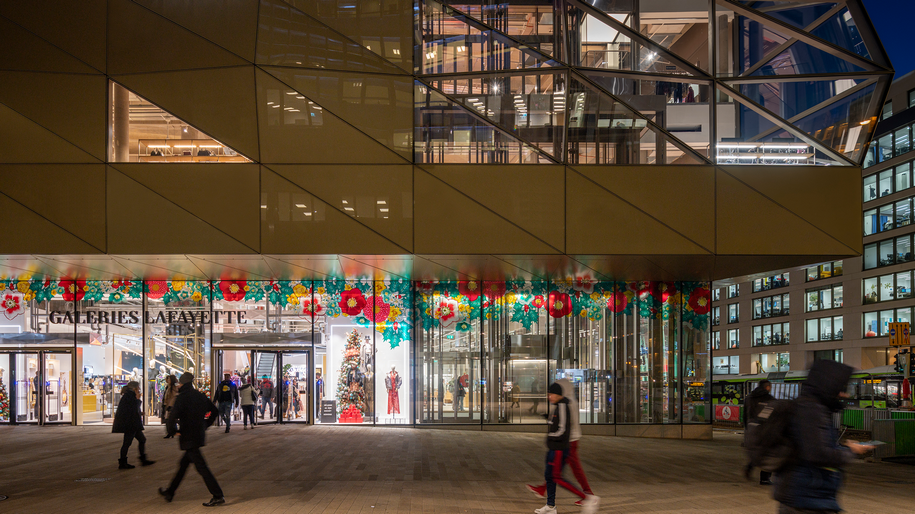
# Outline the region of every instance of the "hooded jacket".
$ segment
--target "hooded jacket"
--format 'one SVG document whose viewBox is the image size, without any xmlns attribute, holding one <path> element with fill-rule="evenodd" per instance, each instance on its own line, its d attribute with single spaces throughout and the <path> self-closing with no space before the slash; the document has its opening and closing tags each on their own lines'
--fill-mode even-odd
<svg viewBox="0 0 915 514">
<path fill-rule="evenodd" d="M 549 419 L 549 429 L 547 437 L 547 446 L 549 450 L 568 450 L 570 446 L 571 424 L 571 419 L 569 408 L 569 400 L 564 397 L 555 404 L 551 405 Z"/>
<path fill-rule="evenodd" d="M 833 361 L 819 360 L 814 363 L 803 386 L 801 395 L 797 401 L 795 418 L 791 421 L 790 434 L 796 450 L 794 463 L 779 473 L 773 495 L 777 501 L 793 508 L 834 511 L 841 511 L 837 501 L 837 493 L 842 481 L 842 468 L 854 459 L 853 453 L 847 448 L 838 444 L 838 434 L 832 423 L 832 413 L 841 410 L 843 405 L 837 395 L 844 391 L 852 372 L 852 367 Z"/>
<path fill-rule="evenodd" d="M 771 394 L 764 386 L 760 385 L 753 390 L 747 398 L 746 403 L 746 411 L 744 419 L 744 425 L 746 426 L 749 421 L 758 416 L 762 409 L 759 404 L 767 402 L 775 399 Z"/>
</svg>

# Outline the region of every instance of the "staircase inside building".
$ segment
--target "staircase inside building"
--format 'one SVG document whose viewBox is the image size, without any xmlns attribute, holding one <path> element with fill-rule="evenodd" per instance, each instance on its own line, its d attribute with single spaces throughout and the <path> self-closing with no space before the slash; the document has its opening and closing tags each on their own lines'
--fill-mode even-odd
<svg viewBox="0 0 915 514">
<path fill-rule="evenodd" d="M 260 378 L 266 375 L 272 379 L 275 375 L 277 354 L 270 352 L 256 354 L 258 358 L 256 369 L 255 377 Z"/>
</svg>

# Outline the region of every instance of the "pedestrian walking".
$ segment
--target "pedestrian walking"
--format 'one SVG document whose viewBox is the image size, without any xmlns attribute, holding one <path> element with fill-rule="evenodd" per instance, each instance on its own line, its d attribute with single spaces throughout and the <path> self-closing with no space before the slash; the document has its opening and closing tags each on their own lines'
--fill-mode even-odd
<svg viewBox="0 0 915 514">
<path fill-rule="evenodd" d="M 838 443 L 838 434 L 832 423 L 832 413 L 840 411 L 844 406 L 841 399 L 848 396 L 845 392 L 852 370 L 850 366 L 830 360 L 816 360 L 810 370 L 797 403 L 794 416 L 789 425 L 789 432 L 795 451 L 792 461 L 776 473 L 774 497 L 779 503 L 778 514 L 838 513 L 842 510 L 837 502 L 837 493 L 842 481 L 843 468 L 857 456 L 868 452 L 872 448 L 849 441 L 844 447 Z"/>
<path fill-rule="evenodd" d="M 272 418 L 275 416 L 274 411 L 275 388 L 272 382 L 267 375 L 264 375 L 260 385 L 261 405 L 260 413 L 261 415 L 261 419 L 265 419 L 265 410 L 269 404 L 269 417 Z"/>
<path fill-rule="evenodd" d="M 164 425 L 168 417 L 169 412 L 173 405 L 178 393 L 177 377 L 173 375 L 167 375 L 165 379 L 165 387 L 162 394 L 160 411 L 161 419 L 161 424 Z M 165 438 L 169 437 L 167 434 Z"/>
<path fill-rule="evenodd" d="M 568 464 L 582 491 L 587 496 L 592 496 L 596 507 L 599 502 L 599 498 L 593 492 L 590 487 L 580 461 L 578 450 L 579 442 L 582 436 L 579 415 L 579 409 L 577 401 L 575 400 L 574 387 L 570 380 L 564 378 L 557 381 L 562 388 L 564 398 L 568 400 L 571 421 L 570 426 Z M 538 486 L 528 485 L 529 489 L 536 495 L 542 498 L 546 497 L 546 491 L 547 483 Z M 576 500 L 576 505 L 583 506 L 585 499 Z"/>
<path fill-rule="evenodd" d="M 205 444 L 205 430 L 217 420 L 219 411 L 205 395 L 195 389 L 193 384 L 194 376 L 190 373 L 183 373 L 179 379 L 179 394 L 167 421 L 167 430 L 170 435 L 179 435 L 179 444 L 184 453 L 175 476 L 167 489 L 159 488 L 159 493 L 170 503 L 187 470 L 188 466 L 192 463 L 203 478 L 212 498 L 202 505 L 210 507 L 225 504 L 223 493 L 216 479 L 208 467 L 200 450 Z"/>
<path fill-rule="evenodd" d="M 547 437 L 547 449 L 545 474 L 547 505 L 533 511 L 537 514 L 558 514 L 555 506 L 556 486 L 559 485 L 580 497 L 582 501 L 582 514 L 592 514 L 596 512 L 599 501 L 594 495 L 587 495 L 563 479 L 562 471 L 568 461 L 571 431 L 571 416 L 568 399 L 563 396 L 563 390 L 561 385 L 554 382 L 548 388 L 548 398 L 550 405 L 548 418 L 549 426 Z M 534 489 L 529 484 L 527 489 Z"/>
<path fill-rule="evenodd" d="M 155 462 L 148 459 L 145 450 L 146 438 L 143 433 L 144 427 L 140 413 L 141 405 L 139 398 L 139 383 L 131 380 L 122 390 L 120 399 L 112 426 L 112 433 L 123 433 L 123 442 L 120 450 L 119 469 L 132 469 L 136 467 L 127 463 L 127 453 L 134 439 L 137 439 L 141 465 L 148 466 Z"/>
<path fill-rule="evenodd" d="M 771 401 L 775 399 L 771 394 L 771 382 L 767 380 L 762 380 L 756 388 L 749 395 L 745 403 L 745 411 L 744 422 L 745 430 L 750 420 L 757 418 L 763 409 L 763 404 Z M 770 472 L 761 469 L 759 481 L 760 485 L 772 485 Z M 751 479 L 753 467 L 752 459 L 745 465 L 744 475 L 747 480 Z"/>
<path fill-rule="evenodd" d="M 258 393 L 252 382 L 252 378 L 248 376 L 247 381 L 239 390 L 238 393 L 240 399 L 240 403 L 243 414 L 244 429 L 246 430 L 250 419 L 252 430 L 256 424 L 256 412 Z"/>
<path fill-rule="evenodd" d="M 238 407 L 239 403 L 239 399 L 237 387 L 231 379 L 231 375 L 225 372 L 223 381 L 218 384 L 217 388 L 216 397 L 219 407 L 219 414 L 225 425 L 225 432 L 229 434 L 231 423 L 232 411 L 233 407 Z"/>
</svg>

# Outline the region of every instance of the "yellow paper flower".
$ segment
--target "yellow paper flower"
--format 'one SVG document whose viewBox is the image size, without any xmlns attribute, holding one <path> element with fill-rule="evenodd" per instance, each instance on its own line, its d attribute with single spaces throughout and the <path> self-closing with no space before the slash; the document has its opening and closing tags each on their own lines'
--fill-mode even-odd
<svg viewBox="0 0 915 514">
<path fill-rule="evenodd" d="M 587 311 L 586 309 L 582 309 L 580 313 L 580 317 L 586 318 L 587 316 Z"/>
<path fill-rule="evenodd" d="M 292 305 L 298 305 L 299 303 L 298 297 L 296 295 L 292 294 L 287 296 L 287 303 L 291 304 Z"/>
<path fill-rule="evenodd" d="M 86 292 L 90 291 L 89 290 L 89 285 L 84 285 L 83 287 L 83 291 Z"/>
<path fill-rule="evenodd" d="M 250 287 L 247 285 L 245 285 L 243 289 L 245 290 L 243 291 L 247 291 L 246 292 L 250 290 Z"/>
<path fill-rule="evenodd" d="M 296 284 L 293 288 L 293 292 L 298 296 L 304 296 L 308 295 L 308 290 L 304 285 L 300 284 Z"/>
<path fill-rule="evenodd" d="M 344 288 L 344 289 L 348 291 L 352 289 L 352 286 L 350 284 L 346 284 Z"/>
<path fill-rule="evenodd" d="M 470 306 L 466 304 L 461 304 L 458 308 L 460 312 L 465 314 L 469 314 L 470 310 Z"/>
<path fill-rule="evenodd" d="M 183 280 L 174 280 L 171 282 L 172 288 L 175 292 L 179 292 L 183 290 L 186 286 L 186 282 Z"/>
<path fill-rule="evenodd" d="M 384 332 L 384 329 L 385 331 L 387 327 L 387 323 L 386 322 L 382 322 L 376 325 L 377 332 Z"/>
<path fill-rule="evenodd" d="M 396 307 L 392 307 L 389 312 L 388 320 L 390 321 L 394 321 L 395 320 L 400 316 L 402 311 L 398 308 Z"/>
<path fill-rule="evenodd" d="M 383 282 L 380 282 L 380 281 L 375 283 L 375 289 L 376 293 L 380 293 L 384 291 L 386 287 Z"/>
<path fill-rule="evenodd" d="M 51 292 L 51 293 L 53 296 L 57 296 L 59 293 L 59 291 L 57 289 L 53 289 Z"/>
<path fill-rule="evenodd" d="M 24 296 L 24 300 L 27 301 L 31 301 L 34 297 L 35 295 L 33 291 L 29 290 Z"/>
<path fill-rule="evenodd" d="M 609 299 L 612 295 L 612 291 L 604 291 L 603 294 L 603 298 L 605 299 Z"/>
<path fill-rule="evenodd" d="M 590 296 L 590 297 L 593 301 L 597 301 L 600 299 L 601 295 L 597 292 L 593 292 Z"/>
<path fill-rule="evenodd" d="M 0 292 L 4 291 L 6 288 L 6 283 L 4 282 L 0 282 Z"/>
<path fill-rule="evenodd" d="M 515 293 L 507 293 L 504 298 L 506 304 L 512 304 L 516 303 L 517 299 L 517 297 Z"/>
<path fill-rule="evenodd" d="M 23 280 L 22 280 L 17 283 L 17 291 L 21 293 L 25 293 L 29 292 L 30 288 L 30 282 Z"/>
<path fill-rule="evenodd" d="M 317 293 L 321 295 L 327 294 L 326 293 L 326 289 L 323 287 L 318 287 L 317 289 Z"/>
<path fill-rule="evenodd" d="M 196 292 L 195 292 L 191 295 L 191 299 L 196 302 L 197 302 L 201 301 L 202 297 L 202 294 L 198 291 Z"/>
</svg>

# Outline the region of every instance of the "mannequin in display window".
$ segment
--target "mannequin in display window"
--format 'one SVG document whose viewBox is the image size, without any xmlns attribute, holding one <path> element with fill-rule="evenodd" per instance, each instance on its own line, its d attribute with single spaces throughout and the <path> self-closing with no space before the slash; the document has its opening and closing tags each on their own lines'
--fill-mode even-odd
<svg viewBox="0 0 915 514">
<path fill-rule="evenodd" d="M 399 395 L 398 391 L 402 384 L 402 379 L 396 370 L 396 366 L 391 366 L 391 370 L 385 377 L 385 384 L 388 394 L 388 403 L 387 412 L 389 415 L 394 414 L 400 414 L 399 399 Z"/>
</svg>

